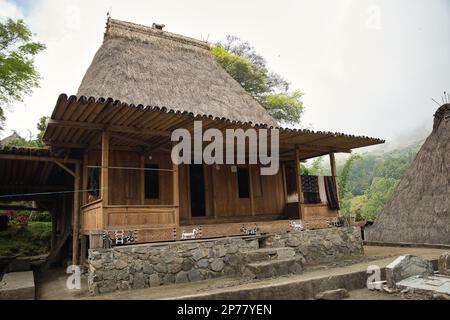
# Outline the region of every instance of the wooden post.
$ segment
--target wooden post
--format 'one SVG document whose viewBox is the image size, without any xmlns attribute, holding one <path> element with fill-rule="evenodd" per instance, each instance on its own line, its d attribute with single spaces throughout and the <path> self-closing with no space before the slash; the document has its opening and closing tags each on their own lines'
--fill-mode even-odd
<svg viewBox="0 0 450 320">
<path fill-rule="evenodd" d="M 52 223 L 52 227 L 51 244 L 51 250 L 53 251 L 55 248 L 56 242 L 57 224 L 57 216 L 55 210 L 57 210 L 58 209 L 54 209 L 50 211 L 51 215 Z"/>
<path fill-rule="evenodd" d="M 88 192 L 86 191 L 84 191 L 88 189 L 88 154 L 86 151 L 83 156 L 83 160 L 82 187 L 83 191 L 82 196 L 82 204 L 86 206 L 88 197 L 87 199 Z"/>
<path fill-rule="evenodd" d="M 298 147 L 296 147 L 295 150 L 295 166 L 296 184 L 296 188 L 298 196 L 298 209 L 299 219 L 303 219 L 303 207 L 304 199 L 302 190 L 301 177 L 300 160 L 300 156 Z"/>
<path fill-rule="evenodd" d="M 72 216 L 73 221 L 72 228 L 73 228 L 72 235 L 73 239 L 72 254 L 72 265 L 78 265 L 79 249 L 79 228 L 80 230 L 79 221 L 80 199 L 80 164 L 76 163 L 75 166 L 74 189 L 73 198 L 73 218 Z"/>
<path fill-rule="evenodd" d="M 213 206 L 213 211 L 214 221 L 217 221 L 218 217 L 217 212 L 217 208 L 216 195 L 214 185 L 215 187 L 215 181 L 214 177 L 216 173 L 218 164 L 214 164 L 212 165 L 211 166 L 211 186 L 212 190 L 211 195 Z"/>
<path fill-rule="evenodd" d="M 250 201 L 251 215 L 253 216 L 255 215 L 254 200 L 254 189 L 252 176 L 252 166 L 250 163 L 248 167 L 249 181 Z"/>
<path fill-rule="evenodd" d="M 337 172 L 336 165 L 335 156 L 334 152 L 329 154 L 330 160 L 331 174 L 335 183 L 335 186 L 337 195 L 338 203 L 340 203 L 339 186 L 338 187 L 337 176 Z M 340 213 L 339 209 L 338 211 L 338 215 Z"/>
<path fill-rule="evenodd" d="M 85 235 L 82 235 L 80 238 L 80 244 L 81 248 L 80 253 L 80 264 L 82 267 L 86 264 L 87 248 L 87 240 Z"/>
<path fill-rule="evenodd" d="M 140 166 L 142 170 L 140 172 L 140 190 L 141 188 L 140 197 L 140 204 L 143 205 L 145 204 L 145 171 L 143 170 L 145 167 L 145 156 L 142 154 L 140 157 Z"/>
<path fill-rule="evenodd" d="M 286 168 L 285 163 L 281 163 L 282 173 L 283 189 L 285 205 L 288 201 L 287 189 L 286 174 Z"/>
<path fill-rule="evenodd" d="M 101 196 L 103 204 L 103 206 L 107 206 L 109 203 L 108 177 L 109 167 L 109 136 L 108 132 L 104 131 L 103 133 L 102 131 L 102 162 L 101 167 L 102 165 L 101 174 Z"/>
<path fill-rule="evenodd" d="M 178 166 L 177 164 L 173 164 L 173 176 L 172 174 L 173 179 L 172 183 L 173 187 L 173 203 L 175 211 L 175 225 L 178 226 L 180 225 L 179 220 L 180 220 L 179 211 L 179 171 Z"/>
</svg>

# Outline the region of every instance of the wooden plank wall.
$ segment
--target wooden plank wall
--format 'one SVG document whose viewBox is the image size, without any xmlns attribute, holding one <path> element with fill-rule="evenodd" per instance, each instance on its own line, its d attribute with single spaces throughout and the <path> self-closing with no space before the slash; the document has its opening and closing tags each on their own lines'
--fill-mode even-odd
<svg viewBox="0 0 450 320">
<path fill-rule="evenodd" d="M 102 203 L 99 199 L 98 200 L 81 208 L 81 228 L 82 232 L 88 230 L 101 230 L 103 227 Z"/>
<path fill-rule="evenodd" d="M 232 171 L 230 165 L 204 165 L 206 208 L 208 218 L 218 218 L 252 216 L 252 207 L 250 198 L 239 198 L 238 187 L 237 173 Z M 259 166 L 253 164 L 250 173 L 250 187 L 254 197 L 253 204 L 254 215 L 278 215 L 283 213 L 284 205 L 285 204 L 282 174 L 281 169 L 277 175 L 269 176 L 264 176 L 260 175 Z M 180 219 L 185 220 L 189 220 L 191 214 L 190 209 L 189 180 L 189 170 L 187 164 L 180 167 Z"/>
<path fill-rule="evenodd" d="M 276 176 L 261 176 L 259 165 L 251 165 L 250 172 L 250 185 L 253 202 L 248 198 L 239 198 L 237 173 L 233 172 L 230 165 L 204 165 L 205 191 L 207 218 L 214 219 L 270 215 L 282 215 L 285 203 L 285 192 L 281 168 Z M 114 206 L 156 205 L 169 206 L 173 205 L 172 180 L 172 171 L 159 171 L 160 199 L 143 199 L 143 187 L 144 171 L 120 169 L 109 169 L 109 205 Z M 157 164 L 160 169 L 172 169 L 170 154 L 158 152 L 141 154 L 137 152 L 110 150 L 110 167 L 130 167 L 139 168 L 144 164 Z M 179 165 L 179 182 L 180 220 L 185 221 L 191 221 L 189 178 L 189 165 Z M 97 150 L 91 150 L 88 154 L 88 165 L 97 165 L 101 164 L 101 153 Z M 166 213 L 163 224 L 169 224 L 173 223 Z M 115 226 L 124 223 L 113 219 L 124 219 L 112 216 Z M 135 218 L 140 222 L 144 218 Z"/>
<path fill-rule="evenodd" d="M 162 206 L 147 208 L 149 207 L 126 207 L 122 206 L 114 207 L 111 206 L 105 209 L 108 216 L 108 229 L 120 229 L 128 227 L 126 226 L 141 227 L 149 226 L 153 228 L 164 227 L 175 227 L 175 209 L 172 207 L 166 207 Z"/>
</svg>

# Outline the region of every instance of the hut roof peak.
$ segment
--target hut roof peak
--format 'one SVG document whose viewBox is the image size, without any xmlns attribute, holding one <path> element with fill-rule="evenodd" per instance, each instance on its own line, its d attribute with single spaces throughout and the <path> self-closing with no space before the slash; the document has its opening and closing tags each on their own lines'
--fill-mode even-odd
<svg viewBox="0 0 450 320">
<path fill-rule="evenodd" d="M 208 43 L 162 30 L 160 24 L 150 27 L 108 18 L 103 42 L 86 73 L 79 88 L 77 96 L 108 97 L 130 104 L 159 106 L 180 111 L 187 111 L 196 114 L 209 114 L 222 118 L 245 122 L 262 123 L 275 127 L 277 123 L 270 115 L 253 97 L 218 64 L 212 55 Z"/>
<path fill-rule="evenodd" d="M 191 46 L 204 49 L 209 51 L 210 49 L 208 42 L 199 40 L 185 36 L 162 30 L 166 25 L 159 23 L 153 23 L 151 27 L 129 22 L 108 18 L 105 33 L 105 38 L 121 37 L 144 42 L 148 42 L 152 38 L 156 37 L 166 39 L 187 46 Z"/>
</svg>

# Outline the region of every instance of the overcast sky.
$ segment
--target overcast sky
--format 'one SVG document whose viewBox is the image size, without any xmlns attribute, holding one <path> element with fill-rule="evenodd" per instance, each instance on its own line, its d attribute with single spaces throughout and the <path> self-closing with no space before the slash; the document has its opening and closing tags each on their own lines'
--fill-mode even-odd
<svg viewBox="0 0 450 320">
<path fill-rule="evenodd" d="M 305 113 L 301 124 L 316 130 L 336 131 L 395 140 L 399 136 L 424 127 L 430 128 L 433 114 L 437 106 L 431 101 L 432 97 L 439 101 L 444 90 L 450 91 L 450 0 L 364 0 L 244 1 L 176 1 L 52 0 L 0 0 L 0 17 L 24 18 L 38 39 L 47 45 L 47 50 L 36 58 L 36 65 L 43 78 L 41 85 L 24 103 L 17 103 L 7 113 L 6 129 L 2 135 L 9 135 L 13 129 L 26 136 L 29 129 L 34 133 L 37 120 L 44 115 L 50 115 L 60 93 L 75 94 L 83 76 L 102 40 L 107 12 L 112 9 L 112 18 L 148 25 L 154 22 L 165 23 L 165 30 L 204 40 L 214 41 L 222 39 L 229 33 L 249 42 L 267 59 L 269 68 L 290 80 L 293 89 L 304 91 Z"/>
</svg>

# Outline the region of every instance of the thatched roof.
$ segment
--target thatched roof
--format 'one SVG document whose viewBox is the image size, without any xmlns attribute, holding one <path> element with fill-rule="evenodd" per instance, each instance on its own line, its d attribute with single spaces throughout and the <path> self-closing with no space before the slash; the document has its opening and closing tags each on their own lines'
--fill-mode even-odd
<svg viewBox="0 0 450 320">
<path fill-rule="evenodd" d="M 199 114 L 154 106 L 132 105 L 111 98 L 79 97 L 60 94 L 43 138 L 52 148 L 67 148 L 84 149 L 96 143 L 100 143 L 99 132 L 106 129 L 111 132 L 120 133 L 110 140 L 111 146 L 122 147 L 148 146 L 153 149 L 160 147 L 172 148 L 171 133 L 177 128 L 186 128 L 192 132 L 194 120 L 202 120 L 203 129 L 214 128 L 222 130 L 241 128 L 245 130 L 249 128 L 268 128 L 268 125 L 257 125 L 253 123 L 217 117 L 207 114 Z M 384 143 L 382 139 L 331 132 L 316 131 L 303 129 L 291 129 L 278 127 L 279 133 L 281 160 L 294 159 L 294 146 L 300 147 L 300 160 L 307 159 L 327 154 L 331 152 L 350 152 L 351 149 Z"/>
<path fill-rule="evenodd" d="M 276 122 L 261 105 L 246 92 L 212 57 L 208 43 L 157 29 L 112 19 L 108 19 L 106 30 L 103 43 L 96 54 L 80 85 L 77 96 L 110 97 L 134 105 L 149 105 L 169 108 L 180 111 L 187 111 L 196 114 L 206 114 L 228 119 L 261 124 L 276 125 Z"/>
<path fill-rule="evenodd" d="M 433 131 L 422 146 L 414 161 L 401 180 L 391 199 L 377 219 L 368 233 L 368 241 L 393 242 L 429 243 L 434 244 L 450 244 L 450 104 L 445 104 L 439 108 L 435 114 Z"/>
</svg>

